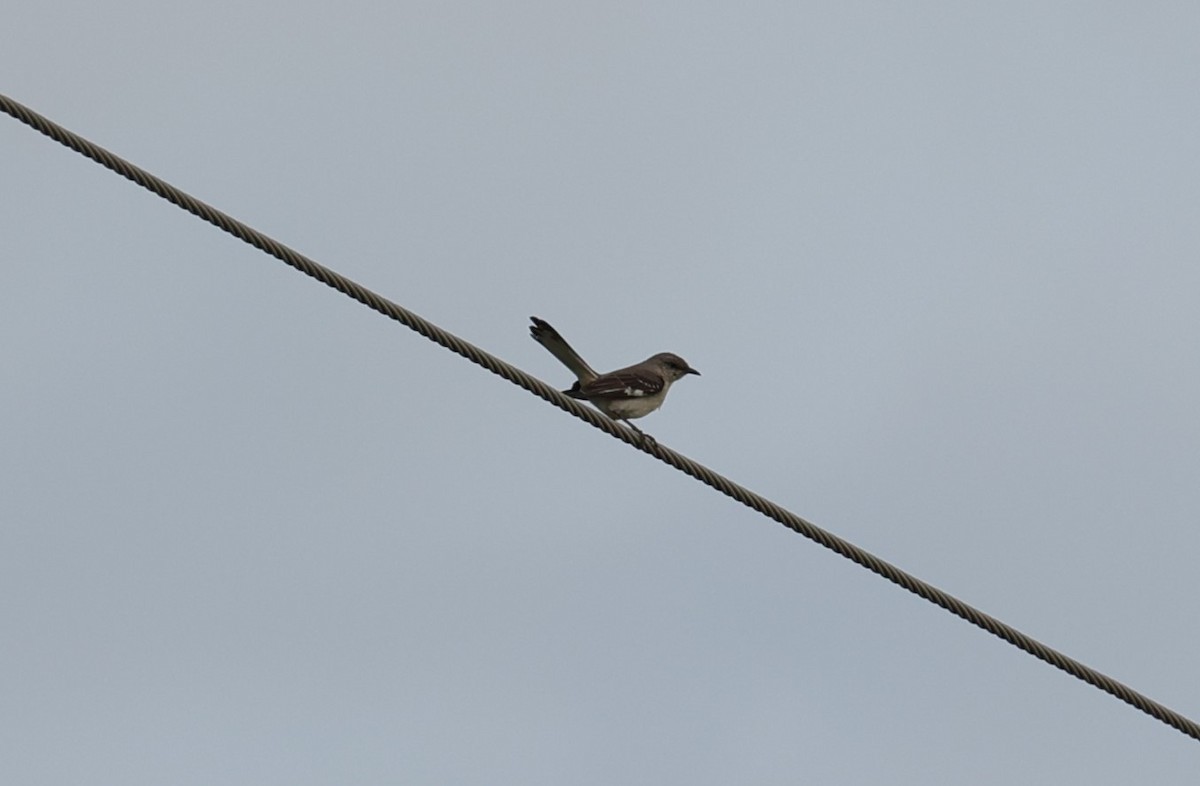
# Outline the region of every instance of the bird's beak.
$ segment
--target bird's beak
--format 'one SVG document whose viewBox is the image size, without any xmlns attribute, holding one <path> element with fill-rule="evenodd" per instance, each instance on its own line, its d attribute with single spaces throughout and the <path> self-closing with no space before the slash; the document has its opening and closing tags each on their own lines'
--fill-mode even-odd
<svg viewBox="0 0 1200 786">
<path fill-rule="evenodd" d="M 694 369 L 689 367 L 685 372 L 685 374 L 693 374 L 699 376 L 701 375 L 700 372 Z"/>
</svg>

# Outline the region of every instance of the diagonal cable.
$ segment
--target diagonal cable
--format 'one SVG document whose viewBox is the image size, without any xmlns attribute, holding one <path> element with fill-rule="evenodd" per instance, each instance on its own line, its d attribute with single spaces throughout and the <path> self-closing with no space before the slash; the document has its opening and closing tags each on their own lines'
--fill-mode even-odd
<svg viewBox="0 0 1200 786">
<path fill-rule="evenodd" d="M 195 198 L 0 93 L 0 109 L 33 128 L 240 239 L 511 382 L 597 428 L 649 454 L 781 524 L 1069 674 L 1112 695 L 1194 739 L 1200 740 L 1200 724 L 1110 677 L 1042 643 L 845 540 L 822 529 L 782 507 L 663 445 L 641 440 L 633 431 L 568 397 L 538 379 L 442 329 L 428 321 Z"/>
</svg>

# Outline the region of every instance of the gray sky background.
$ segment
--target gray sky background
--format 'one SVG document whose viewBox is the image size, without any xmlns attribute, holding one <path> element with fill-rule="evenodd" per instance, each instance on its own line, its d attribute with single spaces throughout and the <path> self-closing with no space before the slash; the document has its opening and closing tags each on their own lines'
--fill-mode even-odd
<svg viewBox="0 0 1200 786">
<path fill-rule="evenodd" d="M 7 7 L 0 90 L 205 200 L 546 380 L 565 385 L 570 375 L 526 335 L 529 314 L 550 319 L 595 366 L 609 368 L 671 349 L 699 368 L 643 426 L 667 444 L 1192 718 L 1199 718 L 1200 315 L 1200 6 L 1194 3 L 607 3 L 97 3 L 18 0 Z M 0 390 L 0 781 L 14 784 L 1196 783 L 1200 745 L 587 427 L 5 117 L 0 119 L 0 338 L 5 374 Z"/>
</svg>

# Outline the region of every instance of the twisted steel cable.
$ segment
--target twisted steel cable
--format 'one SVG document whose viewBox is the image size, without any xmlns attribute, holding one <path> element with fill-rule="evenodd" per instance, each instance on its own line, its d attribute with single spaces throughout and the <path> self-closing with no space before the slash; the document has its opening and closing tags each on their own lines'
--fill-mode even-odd
<svg viewBox="0 0 1200 786">
<path fill-rule="evenodd" d="M 0 109 L 29 126 L 240 239 L 503 378 L 614 437 L 641 450 L 798 533 L 1065 672 L 1129 704 L 1200 742 L 1200 724 L 1094 669 L 1034 639 L 949 594 L 821 528 L 706 467 L 656 442 L 641 439 L 638 434 L 567 396 L 538 379 L 442 329 L 414 313 L 331 270 L 53 122 L 1 93 Z"/>
</svg>

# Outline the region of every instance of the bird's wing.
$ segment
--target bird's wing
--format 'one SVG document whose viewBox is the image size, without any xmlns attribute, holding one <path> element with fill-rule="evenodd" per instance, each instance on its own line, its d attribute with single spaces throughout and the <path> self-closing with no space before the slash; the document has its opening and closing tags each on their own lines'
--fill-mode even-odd
<svg viewBox="0 0 1200 786">
<path fill-rule="evenodd" d="M 577 383 L 578 393 L 585 399 L 619 399 L 635 397 L 653 396 L 664 389 L 665 383 L 660 375 L 634 369 L 625 369 L 601 375 L 586 382 Z"/>
</svg>

